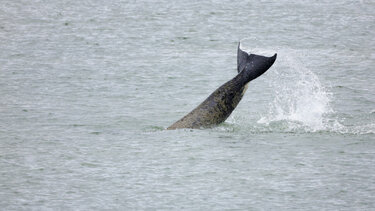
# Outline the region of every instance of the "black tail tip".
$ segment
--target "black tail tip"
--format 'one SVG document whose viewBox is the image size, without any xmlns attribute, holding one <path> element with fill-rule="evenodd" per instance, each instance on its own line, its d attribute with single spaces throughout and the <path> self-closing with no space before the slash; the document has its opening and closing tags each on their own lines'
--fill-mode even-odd
<svg viewBox="0 0 375 211">
<path fill-rule="evenodd" d="M 277 53 L 276 53 L 271 57 L 270 58 L 270 59 L 272 63 L 272 65 L 275 61 L 277 57 Z"/>
</svg>

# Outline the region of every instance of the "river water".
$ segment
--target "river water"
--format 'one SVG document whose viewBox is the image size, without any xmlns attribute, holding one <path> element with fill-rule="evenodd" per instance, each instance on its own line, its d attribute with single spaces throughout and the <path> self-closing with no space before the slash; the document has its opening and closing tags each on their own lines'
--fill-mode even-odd
<svg viewBox="0 0 375 211">
<path fill-rule="evenodd" d="M 265 1 L 140 1 L 94 1 L 1 0 L 0 9 L 0 206 L 2 210 L 269 210 L 375 210 L 375 2 L 370 0 Z M 189 112 L 218 87 L 236 75 L 236 56 L 238 41 L 245 38 L 244 45 L 249 51 L 267 54 L 278 53 L 277 61 L 265 74 L 250 83 L 247 92 L 237 108 L 225 123 L 213 128 L 197 130 L 185 129 L 170 131 L 164 129 Z"/>
</svg>

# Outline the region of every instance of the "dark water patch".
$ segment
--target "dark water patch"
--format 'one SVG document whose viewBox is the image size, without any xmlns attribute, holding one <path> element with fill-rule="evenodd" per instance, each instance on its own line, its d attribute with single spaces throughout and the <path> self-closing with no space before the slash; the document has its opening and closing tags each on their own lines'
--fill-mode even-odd
<svg viewBox="0 0 375 211">
<path fill-rule="evenodd" d="M 78 127 L 83 127 L 88 125 L 80 124 L 73 124 L 69 126 Z"/>
<path fill-rule="evenodd" d="M 189 38 L 190 37 L 183 36 L 181 37 L 176 37 L 177 39 L 182 40 L 188 40 Z"/>
<path fill-rule="evenodd" d="M 85 162 L 81 163 L 81 166 L 86 167 L 93 168 L 98 167 L 101 165 L 94 163 Z"/>
</svg>

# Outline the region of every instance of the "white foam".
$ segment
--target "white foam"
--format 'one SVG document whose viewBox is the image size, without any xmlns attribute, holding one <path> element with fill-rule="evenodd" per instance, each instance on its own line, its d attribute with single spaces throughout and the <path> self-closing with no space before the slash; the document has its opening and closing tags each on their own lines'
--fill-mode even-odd
<svg viewBox="0 0 375 211">
<path fill-rule="evenodd" d="M 317 76 L 310 70 L 297 61 L 290 52 L 282 52 L 278 59 L 278 66 L 277 70 L 273 70 L 274 75 L 273 80 L 270 80 L 271 86 L 275 92 L 274 100 L 270 104 L 268 113 L 259 119 L 258 123 L 268 125 L 273 122 L 278 121 L 287 121 L 290 129 L 295 129 L 299 127 L 303 127 L 310 131 L 324 130 L 334 123 L 326 117 L 333 112 L 333 110 L 330 105 L 330 95 L 322 85 Z"/>
<path fill-rule="evenodd" d="M 249 48 L 250 44 L 258 43 L 254 37 L 241 40 L 240 48 L 246 52 L 260 55 L 271 56 L 276 52 L 278 53 L 277 61 L 267 75 L 268 79 L 266 80 L 269 84 L 273 91 L 269 105 L 265 113 L 261 113 L 256 125 L 248 126 L 256 132 L 263 131 L 307 132 L 325 131 L 344 134 L 375 134 L 375 124 L 371 122 L 353 125 L 345 125 L 345 119 L 340 119 L 331 105 L 333 95 L 324 87 L 314 69 L 309 69 L 304 64 L 303 59 L 309 56 L 309 52 L 302 50 L 288 49 L 275 47 L 265 48 Z M 374 109 L 368 112 L 372 115 L 375 111 Z M 233 119 L 228 122 L 237 123 Z M 248 119 L 243 120 L 239 119 L 245 123 Z"/>
</svg>

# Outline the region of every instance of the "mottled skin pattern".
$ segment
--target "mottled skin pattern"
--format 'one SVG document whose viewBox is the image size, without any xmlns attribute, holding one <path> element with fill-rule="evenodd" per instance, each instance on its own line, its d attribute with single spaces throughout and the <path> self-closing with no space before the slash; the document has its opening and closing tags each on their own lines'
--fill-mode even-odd
<svg viewBox="0 0 375 211">
<path fill-rule="evenodd" d="M 230 115 L 234 109 L 238 104 L 242 98 L 244 93 L 245 85 L 241 77 L 243 76 L 239 74 L 233 79 L 229 81 L 220 87 L 214 92 L 203 102 L 196 108 L 188 114 L 178 121 L 166 129 L 187 128 L 196 128 L 207 127 L 218 124 L 225 121 Z"/>
<path fill-rule="evenodd" d="M 238 61 L 238 75 L 224 84 L 216 90 L 203 102 L 196 108 L 188 114 L 166 129 L 189 128 L 198 128 L 214 126 L 223 122 L 227 119 L 243 97 L 243 95 L 247 88 L 247 83 L 264 73 L 274 62 L 276 58 L 276 54 L 272 57 L 265 57 L 252 54 L 248 55 L 239 49 L 239 57 L 241 61 Z"/>
</svg>

